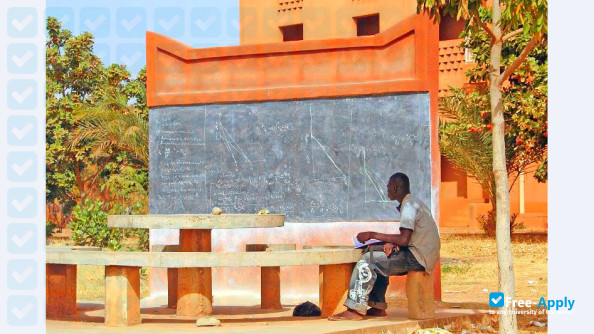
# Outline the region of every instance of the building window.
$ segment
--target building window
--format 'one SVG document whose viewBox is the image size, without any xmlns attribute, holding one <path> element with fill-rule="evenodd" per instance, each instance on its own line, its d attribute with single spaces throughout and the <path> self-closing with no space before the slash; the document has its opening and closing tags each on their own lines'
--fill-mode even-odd
<svg viewBox="0 0 594 334">
<path fill-rule="evenodd" d="M 281 31 L 283 35 L 283 40 L 284 42 L 291 41 L 298 41 L 303 40 L 303 24 L 295 24 L 297 25 L 292 25 L 281 27 L 280 28 Z"/>
<path fill-rule="evenodd" d="M 356 22 L 357 28 L 357 36 L 365 36 L 374 35 L 379 33 L 379 14 L 370 15 L 361 17 L 356 17 L 354 18 Z"/>
</svg>

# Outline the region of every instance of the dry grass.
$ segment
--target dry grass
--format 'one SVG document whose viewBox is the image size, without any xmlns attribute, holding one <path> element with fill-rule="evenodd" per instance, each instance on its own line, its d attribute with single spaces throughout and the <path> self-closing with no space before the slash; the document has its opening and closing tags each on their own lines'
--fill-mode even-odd
<svg viewBox="0 0 594 334">
<path fill-rule="evenodd" d="M 498 271 L 495 240 L 487 238 L 482 235 L 442 235 L 442 246 L 441 250 L 442 264 L 442 296 L 445 307 L 479 308 L 490 309 L 488 305 L 488 293 L 498 291 Z M 536 235 L 518 234 L 513 237 L 512 246 L 515 274 L 516 299 L 531 300 L 536 303 L 542 297 L 547 297 L 547 290 L 548 282 L 547 275 L 548 247 L 546 235 Z M 546 315 L 518 315 L 519 333 L 546 332 L 547 328 L 541 328 L 530 326 L 530 321 L 548 322 Z M 497 323 L 493 322 L 492 328 L 497 329 Z M 475 332 L 482 332 L 467 328 L 463 328 Z M 481 331 L 487 333 L 490 331 Z"/>
<path fill-rule="evenodd" d="M 448 302 L 476 302 L 488 304 L 488 292 L 498 291 L 498 272 L 495 240 L 478 235 L 443 235 L 441 253 L 442 261 L 442 281 L 443 301 Z M 537 302 L 542 297 L 546 298 L 548 281 L 547 276 L 547 240 L 546 235 L 537 236 L 531 235 L 517 235 L 512 242 L 512 247 L 515 273 L 516 299 L 530 299 Z"/>
</svg>

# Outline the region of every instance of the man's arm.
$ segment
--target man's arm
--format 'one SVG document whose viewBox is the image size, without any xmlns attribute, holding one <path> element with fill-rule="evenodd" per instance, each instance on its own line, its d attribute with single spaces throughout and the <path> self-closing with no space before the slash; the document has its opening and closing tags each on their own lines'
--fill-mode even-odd
<svg viewBox="0 0 594 334">
<path fill-rule="evenodd" d="M 400 227 L 400 234 L 387 234 L 376 232 L 362 232 L 357 235 L 357 239 L 361 242 L 365 242 L 370 239 L 376 239 L 385 242 L 400 246 L 408 246 L 411 237 L 413 232 L 413 230 L 406 228 Z"/>
</svg>

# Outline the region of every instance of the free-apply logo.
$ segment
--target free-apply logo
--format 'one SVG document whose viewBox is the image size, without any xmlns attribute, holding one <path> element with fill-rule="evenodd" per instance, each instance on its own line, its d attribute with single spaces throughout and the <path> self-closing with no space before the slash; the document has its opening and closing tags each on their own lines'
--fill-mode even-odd
<svg viewBox="0 0 594 334">
<path fill-rule="evenodd" d="M 503 307 L 506 305 L 512 305 L 513 308 L 530 308 L 534 305 L 539 308 L 543 307 L 550 311 L 553 307 L 556 311 L 560 310 L 572 311 L 572 310 L 576 301 L 565 296 L 564 299 L 546 299 L 543 297 L 540 298 L 538 304 L 537 304 L 531 300 L 518 300 L 509 298 L 505 298 L 504 293 L 500 292 L 491 292 L 489 295 L 489 306 L 498 308 Z"/>
<path fill-rule="evenodd" d="M 492 307 L 503 307 L 505 302 L 505 300 L 504 293 L 500 292 L 491 292 L 489 295 L 489 306 Z"/>
</svg>

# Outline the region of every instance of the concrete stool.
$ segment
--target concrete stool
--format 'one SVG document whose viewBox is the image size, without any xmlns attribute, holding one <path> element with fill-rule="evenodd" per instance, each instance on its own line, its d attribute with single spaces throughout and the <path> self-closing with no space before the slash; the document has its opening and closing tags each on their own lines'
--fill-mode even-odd
<svg viewBox="0 0 594 334">
<path fill-rule="evenodd" d="M 46 264 L 46 315 L 49 317 L 59 317 L 65 315 L 75 314 L 77 309 L 76 304 L 77 270 L 77 265 L 55 264 Z"/>
<path fill-rule="evenodd" d="M 177 309 L 177 301 L 178 279 L 178 268 L 167 268 L 168 292 L 168 308 Z M 179 252 L 179 245 L 153 245 L 150 251 L 157 252 Z"/>
<path fill-rule="evenodd" d="M 141 323 L 140 306 L 140 267 L 120 266 L 105 266 L 105 326 L 129 326 Z"/>
<path fill-rule="evenodd" d="M 433 275 L 429 275 L 425 272 L 417 271 L 411 271 L 407 273 L 406 288 L 406 293 L 408 304 L 409 319 L 431 319 L 435 317 L 434 298 Z"/>
<path fill-rule="evenodd" d="M 280 267 L 276 266 L 277 267 L 261 267 L 261 309 L 281 309 L 280 294 Z M 289 251 L 297 249 L 295 244 L 246 244 L 246 252 L 278 251 Z"/>
<path fill-rule="evenodd" d="M 75 314 L 77 309 L 76 304 L 77 274 L 77 265 L 61 264 L 46 264 L 46 315 L 49 317 L 59 317 L 65 315 Z M 85 246 L 50 246 L 46 248 L 46 252 L 61 251 L 101 251 L 101 247 Z"/>
</svg>

